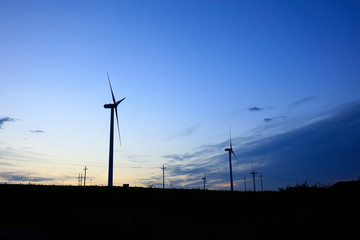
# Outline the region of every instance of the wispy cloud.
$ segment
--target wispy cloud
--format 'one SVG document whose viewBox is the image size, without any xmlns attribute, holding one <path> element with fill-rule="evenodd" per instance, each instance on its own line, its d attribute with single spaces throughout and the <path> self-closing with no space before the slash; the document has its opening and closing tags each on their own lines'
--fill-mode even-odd
<svg viewBox="0 0 360 240">
<path fill-rule="evenodd" d="M 29 130 L 29 132 L 36 134 L 40 134 L 45 133 L 45 131 L 41 130 Z"/>
<path fill-rule="evenodd" d="M 23 164 L 21 163 L 31 162 L 46 163 L 50 163 L 48 159 L 48 155 L 33 151 L 32 148 L 24 147 L 17 148 L 5 147 L 1 147 L 0 145 L 0 159 L 2 159 L 3 164 L 7 164 L 5 163 L 11 164 L 11 166 L 18 166 Z"/>
<path fill-rule="evenodd" d="M 2 179 L 4 181 L 24 182 L 35 182 L 33 181 L 39 182 L 52 181 L 57 179 L 52 178 L 38 177 L 37 177 L 30 173 L 18 171 L 19 172 L 13 172 L 9 171 L 11 172 L 0 172 L 0 179 Z"/>
<path fill-rule="evenodd" d="M 5 118 L 0 118 L 0 129 L 1 129 L 3 124 L 6 122 L 14 122 L 15 120 L 15 119 L 8 117 L 3 117 Z"/>
<path fill-rule="evenodd" d="M 189 154 L 191 153 L 187 153 L 183 154 L 171 154 L 161 156 L 165 159 L 167 159 L 168 162 L 172 163 L 177 162 L 177 163 L 182 162 L 186 160 L 194 158 L 194 157 L 196 154 L 197 153 Z"/>
<path fill-rule="evenodd" d="M 291 106 L 296 106 L 306 103 L 316 100 L 316 97 L 308 97 L 304 98 L 292 103 Z"/>
<path fill-rule="evenodd" d="M 0 162 L 0 165 L 7 166 L 15 166 L 13 164 L 6 162 Z M 1 159 L 1 155 L 0 157 Z"/>
<path fill-rule="evenodd" d="M 184 137 L 192 135 L 194 132 L 198 130 L 198 127 L 196 126 L 191 126 L 189 127 L 184 129 L 176 134 L 173 135 L 166 138 L 165 140 L 169 140 L 173 139 L 177 137 Z"/>
<path fill-rule="evenodd" d="M 256 106 L 248 108 L 249 111 L 252 112 L 256 112 L 264 110 L 265 109 L 261 107 L 257 107 Z"/>
<path fill-rule="evenodd" d="M 266 122 L 269 122 L 275 119 L 284 119 L 285 121 L 286 117 L 284 116 L 280 116 L 278 117 L 266 118 L 262 119 Z"/>
<path fill-rule="evenodd" d="M 265 123 L 266 122 L 270 122 L 273 118 L 264 118 Z"/>
<path fill-rule="evenodd" d="M 146 163 L 150 161 L 150 160 L 146 159 L 150 156 L 147 155 L 141 154 L 128 154 L 126 158 L 131 162 L 138 163 Z"/>
</svg>

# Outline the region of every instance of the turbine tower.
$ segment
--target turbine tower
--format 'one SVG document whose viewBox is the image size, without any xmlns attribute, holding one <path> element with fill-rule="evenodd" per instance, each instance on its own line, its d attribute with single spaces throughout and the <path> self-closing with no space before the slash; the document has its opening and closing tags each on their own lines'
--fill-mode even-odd
<svg viewBox="0 0 360 240">
<path fill-rule="evenodd" d="M 109 75 L 107 71 L 107 75 L 110 88 L 112 96 L 113 102 L 114 103 L 106 104 L 105 103 L 104 108 L 110 108 L 111 110 L 110 123 L 110 135 L 109 154 L 109 162 L 108 181 L 108 187 L 113 186 L 113 141 L 114 123 L 114 108 L 115 110 L 119 137 L 120 143 L 121 146 L 121 141 L 119 124 L 117 107 L 125 98 L 125 97 L 120 100 L 121 101 L 116 101 L 112 88 Z"/>
<path fill-rule="evenodd" d="M 254 167 L 252 162 L 252 167 L 253 171 L 251 173 L 253 176 L 253 180 L 254 192 L 256 192 L 255 176 L 255 175 L 259 173 L 257 172 L 255 172 Z"/>
<path fill-rule="evenodd" d="M 229 130 L 230 134 L 230 148 L 224 148 L 226 149 L 224 150 L 229 152 L 229 160 L 230 176 L 230 181 L 231 191 L 233 191 L 233 182 L 232 167 L 231 157 L 232 155 L 233 154 L 237 160 L 238 160 L 238 159 L 234 152 L 232 148 L 231 132 L 230 128 Z"/>
<path fill-rule="evenodd" d="M 263 176 L 261 172 L 259 176 L 260 177 L 261 189 L 262 192 L 263 190 L 263 181 L 262 180 Z"/>
<path fill-rule="evenodd" d="M 246 179 L 248 178 L 244 177 L 244 191 L 246 192 L 247 191 L 246 186 Z"/>
</svg>

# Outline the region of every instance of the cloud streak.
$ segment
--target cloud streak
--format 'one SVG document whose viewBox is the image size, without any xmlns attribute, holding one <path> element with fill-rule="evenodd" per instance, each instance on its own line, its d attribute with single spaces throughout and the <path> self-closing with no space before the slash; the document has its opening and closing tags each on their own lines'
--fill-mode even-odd
<svg viewBox="0 0 360 240">
<path fill-rule="evenodd" d="M 15 119 L 8 117 L 3 117 L 5 118 L 0 118 L 0 129 L 1 129 L 3 124 L 6 122 L 15 122 Z"/>
<path fill-rule="evenodd" d="M 261 107 L 257 107 L 256 106 L 248 108 L 249 111 L 252 112 L 256 112 L 264 110 L 265 109 Z"/>
<path fill-rule="evenodd" d="M 192 135 L 196 130 L 197 132 L 198 128 L 197 126 L 191 126 L 183 130 L 178 133 L 173 135 L 166 138 L 165 140 L 169 140 L 173 139 L 177 137 L 186 137 Z"/>
<path fill-rule="evenodd" d="M 29 130 L 29 132 L 36 134 L 40 134 L 45 133 L 45 131 L 41 130 Z"/>
<path fill-rule="evenodd" d="M 266 122 L 269 122 L 275 119 L 280 119 L 281 118 L 285 120 L 287 118 L 284 116 L 280 116 L 278 117 L 266 118 L 262 119 Z"/>
<path fill-rule="evenodd" d="M 32 176 L 34 175 L 26 172 L 0 172 L 0 179 L 10 182 L 12 181 L 17 182 L 35 182 L 33 181 L 39 182 L 43 182 L 57 180 L 53 178 L 38 177 Z"/>
<path fill-rule="evenodd" d="M 316 97 L 308 97 L 301 99 L 291 104 L 291 106 L 296 106 L 306 103 L 316 100 Z"/>
</svg>

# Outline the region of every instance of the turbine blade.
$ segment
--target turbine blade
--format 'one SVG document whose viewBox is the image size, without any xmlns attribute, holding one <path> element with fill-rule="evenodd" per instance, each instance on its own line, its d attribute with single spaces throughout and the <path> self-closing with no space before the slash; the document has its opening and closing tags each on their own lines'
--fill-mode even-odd
<svg viewBox="0 0 360 240">
<path fill-rule="evenodd" d="M 231 128 L 229 127 L 230 143 L 230 148 L 232 152 L 232 145 L 231 132 Z"/>
<path fill-rule="evenodd" d="M 233 155 L 234 155 L 237 160 L 239 160 L 236 155 L 232 149 L 231 147 L 231 151 Z"/>
<path fill-rule="evenodd" d="M 114 104 L 116 104 L 116 102 L 113 91 L 112 86 L 110 80 L 110 78 L 108 73 L 107 71 L 107 75 L 110 87 L 113 101 Z"/>
<path fill-rule="evenodd" d="M 117 102 L 116 105 L 117 106 L 124 100 L 127 98 L 125 96 L 124 98 Z"/>
<path fill-rule="evenodd" d="M 115 107 L 116 118 L 117 122 L 118 131 L 120 144 L 121 146 L 121 138 L 119 125 L 118 114 L 117 107 Z"/>
</svg>

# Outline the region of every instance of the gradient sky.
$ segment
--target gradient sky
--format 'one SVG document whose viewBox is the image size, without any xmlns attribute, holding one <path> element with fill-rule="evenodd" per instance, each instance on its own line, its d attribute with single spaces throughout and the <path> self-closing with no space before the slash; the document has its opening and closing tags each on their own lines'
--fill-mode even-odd
<svg viewBox="0 0 360 240">
<path fill-rule="evenodd" d="M 136 1 L 32 1 L 0 0 L 0 182 L 40 182 L 44 184 L 77 184 L 77 176 L 87 166 L 88 184 L 107 185 L 110 110 L 102 107 L 112 101 L 106 74 L 109 70 L 115 96 L 118 100 L 127 97 L 118 107 L 122 142 L 115 135 L 114 172 L 114 185 L 163 186 L 161 165 L 165 165 L 166 187 L 199 188 L 206 171 L 209 189 L 229 189 L 229 174 L 228 155 L 224 150 L 229 144 L 229 126 L 233 137 L 233 149 L 238 158 L 233 160 L 235 190 L 244 190 L 243 178 L 247 178 L 247 189 L 253 188 L 250 173 L 253 167 L 263 174 L 264 190 L 272 190 L 306 181 L 310 184 L 331 184 L 337 181 L 358 179 L 360 173 L 360 1 L 305 0 L 301 1 L 194 1 L 190 0 Z M 261 187 L 257 175 L 257 189 Z"/>
</svg>

